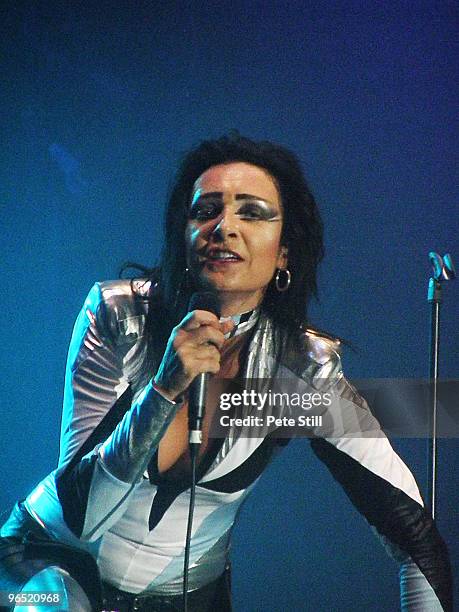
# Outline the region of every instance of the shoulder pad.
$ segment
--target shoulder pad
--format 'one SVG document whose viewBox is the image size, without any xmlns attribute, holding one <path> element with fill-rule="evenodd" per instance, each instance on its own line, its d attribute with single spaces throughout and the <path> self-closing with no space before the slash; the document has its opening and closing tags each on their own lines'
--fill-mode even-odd
<svg viewBox="0 0 459 612">
<path fill-rule="evenodd" d="M 106 281 L 96 283 L 100 292 L 100 302 L 97 309 L 97 317 L 101 325 L 112 338 L 121 340 L 123 336 L 128 337 L 132 334 L 137 337 L 143 335 L 144 323 L 147 310 L 150 281 L 145 279 L 136 279 L 132 281 L 128 279 L 118 279 L 120 280 Z"/>
<path fill-rule="evenodd" d="M 305 345 L 307 349 L 309 357 L 314 361 L 320 364 L 324 364 L 329 361 L 339 359 L 340 356 L 341 342 L 337 339 L 330 336 L 326 336 L 312 329 L 308 328 L 304 333 Z"/>
</svg>

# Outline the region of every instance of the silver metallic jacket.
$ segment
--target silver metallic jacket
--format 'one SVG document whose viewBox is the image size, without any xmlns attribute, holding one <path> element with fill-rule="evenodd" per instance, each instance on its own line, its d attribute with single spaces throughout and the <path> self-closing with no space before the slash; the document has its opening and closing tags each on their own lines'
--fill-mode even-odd
<svg viewBox="0 0 459 612">
<path fill-rule="evenodd" d="M 182 586 L 183 550 L 189 499 L 188 484 L 164 482 L 157 470 L 156 453 L 160 439 L 177 412 L 178 405 L 163 398 L 152 386 L 153 372 L 145 371 L 146 341 L 145 327 L 149 282 L 135 281 L 135 293 L 126 279 L 94 284 L 75 323 L 67 362 L 59 466 L 30 493 L 25 503 L 29 513 L 57 540 L 89 551 L 96 559 L 103 579 L 128 592 L 180 593 Z M 364 401 L 343 375 L 338 343 L 309 331 L 303 335 L 304 353 L 278 365 L 273 352 L 273 337 L 277 333 L 269 319 L 261 314 L 251 338 L 243 377 L 262 388 L 271 379 L 288 381 L 289 389 L 331 394 L 333 400 L 322 412 L 321 424 L 311 430 L 311 446 L 393 555 L 401 564 L 402 609 L 448 610 L 452 609 L 450 573 L 447 550 L 426 510 L 413 475 L 394 450 Z M 239 507 L 280 445 L 266 429 L 251 437 L 233 426 L 215 448 L 199 472 L 190 564 L 190 589 L 197 588 L 220 576 L 227 562 L 230 535 Z M 6 522 L 0 534 L 14 535 L 14 521 Z M 289 406 L 283 407 L 283 415 L 292 414 Z"/>
</svg>

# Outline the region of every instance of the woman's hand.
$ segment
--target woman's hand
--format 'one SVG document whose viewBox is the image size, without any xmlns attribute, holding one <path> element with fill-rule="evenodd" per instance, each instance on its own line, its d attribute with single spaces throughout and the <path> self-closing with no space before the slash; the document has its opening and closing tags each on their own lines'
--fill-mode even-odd
<svg viewBox="0 0 459 612">
<path fill-rule="evenodd" d="M 198 374 L 206 372 L 217 374 L 220 368 L 220 350 L 224 342 L 224 335 L 233 329 L 234 324 L 231 320 L 221 323 L 215 314 L 202 310 L 194 310 L 187 314 L 180 324 L 173 328 L 161 363 L 154 380 L 155 385 L 160 393 L 172 401 L 185 391 Z"/>
</svg>

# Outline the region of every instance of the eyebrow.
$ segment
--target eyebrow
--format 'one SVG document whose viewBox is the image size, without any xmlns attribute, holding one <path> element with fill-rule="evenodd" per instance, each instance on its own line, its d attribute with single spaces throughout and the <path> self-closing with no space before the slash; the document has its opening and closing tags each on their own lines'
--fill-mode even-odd
<svg viewBox="0 0 459 612">
<path fill-rule="evenodd" d="M 265 199 L 255 195 L 242 193 L 243 194 L 236 194 L 235 199 L 238 200 L 255 200 L 260 201 L 272 206 L 275 204 Z M 199 195 L 197 199 L 206 199 L 218 197 L 222 197 L 224 192 L 207 192 L 207 193 Z M 193 201 L 195 201 L 194 199 L 193 197 Z"/>
</svg>

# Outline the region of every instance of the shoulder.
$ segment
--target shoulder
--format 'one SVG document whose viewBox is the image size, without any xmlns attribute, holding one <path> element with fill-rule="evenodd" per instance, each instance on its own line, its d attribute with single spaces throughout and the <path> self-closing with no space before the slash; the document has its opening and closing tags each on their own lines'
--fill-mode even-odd
<svg viewBox="0 0 459 612">
<path fill-rule="evenodd" d="M 142 304 L 148 303 L 149 290 L 151 284 L 149 280 L 145 279 L 116 279 L 118 280 L 99 281 L 94 284 L 90 291 L 86 300 L 86 303 L 96 306 L 103 304 L 107 307 L 114 309 L 124 308 L 129 309 L 134 309 Z"/>
<path fill-rule="evenodd" d="M 120 301 L 129 302 L 135 300 L 148 300 L 148 296 L 151 283 L 148 279 L 116 279 L 96 282 L 94 287 L 97 287 L 101 295 L 106 303 L 112 302 L 115 303 Z"/>
<path fill-rule="evenodd" d="M 100 328 L 104 330 L 106 334 L 112 337 L 118 337 L 132 334 L 142 335 L 148 307 L 150 285 L 150 281 L 146 279 L 119 279 L 113 280 L 96 282 L 91 289 L 85 301 L 83 308 L 89 318 L 94 317 Z"/>
<path fill-rule="evenodd" d="M 301 369 L 301 376 L 311 382 L 315 388 L 322 389 L 333 384 L 343 376 L 340 351 L 342 342 L 338 339 L 313 329 L 308 328 L 302 331 L 302 343 L 306 358 Z"/>
<path fill-rule="evenodd" d="M 302 332 L 304 345 L 308 353 L 308 357 L 317 363 L 324 364 L 330 361 L 340 361 L 341 345 L 341 341 L 337 338 L 311 328 L 307 328 Z"/>
</svg>

